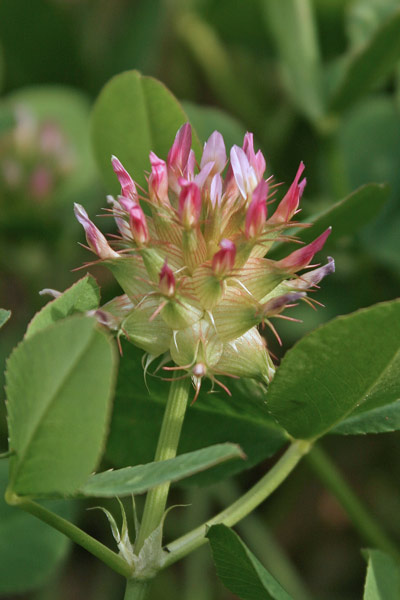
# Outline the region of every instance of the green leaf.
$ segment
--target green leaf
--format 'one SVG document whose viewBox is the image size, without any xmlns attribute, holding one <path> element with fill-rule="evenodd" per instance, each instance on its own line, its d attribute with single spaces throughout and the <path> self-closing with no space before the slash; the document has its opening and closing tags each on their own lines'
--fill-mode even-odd
<svg viewBox="0 0 400 600">
<path fill-rule="evenodd" d="M 116 155 L 135 180 L 142 185 L 146 184 L 145 171 L 150 171 L 149 154 L 151 150 L 165 160 L 178 128 L 189 119 L 177 100 L 165 86 L 154 78 L 143 76 L 138 71 L 127 71 L 111 79 L 103 89 L 94 106 L 91 125 L 94 150 L 100 171 L 105 180 L 108 189 L 112 192 L 119 193 L 118 181 L 111 167 L 111 156 Z M 193 147 L 197 155 L 202 152 L 200 145 L 194 133 L 193 138 Z"/>
<path fill-rule="evenodd" d="M 286 0 L 282 2 L 270 2 L 266 0 L 263 3 L 266 24 L 273 36 L 282 64 L 283 73 L 287 87 L 293 101 L 303 113 L 313 121 L 317 121 L 322 117 L 324 112 L 321 79 L 321 68 L 319 51 L 311 2 L 307 0 Z"/>
<path fill-rule="evenodd" d="M 389 186 L 385 184 L 369 183 L 359 188 L 321 213 L 307 218 L 306 222 L 311 223 L 313 227 L 298 229 L 292 233 L 300 240 L 307 244 L 315 239 L 330 226 L 332 226 L 332 232 L 325 243 L 323 251 L 328 252 L 336 245 L 338 240 L 347 235 L 352 235 L 371 221 L 380 213 L 389 196 Z M 285 244 L 277 244 L 268 255 L 274 258 L 281 255 L 285 248 Z"/>
<path fill-rule="evenodd" d="M 398 10 L 379 27 L 367 43 L 355 51 L 352 57 L 348 62 L 341 81 L 333 92 L 330 104 L 330 109 L 339 112 L 351 106 L 393 70 L 400 57 L 400 38 L 399 34 L 400 24 L 400 10 Z"/>
<path fill-rule="evenodd" d="M 236 119 L 227 113 L 219 109 L 212 107 L 199 105 L 191 102 L 183 102 L 183 107 L 188 115 L 190 122 L 196 131 L 201 141 L 205 142 L 215 129 L 223 135 L 227 151 L 235 144 L 241 146 L 247 129 Z"/>
<path fill-rule="evenodd" d="M 10 492 L 22 495 L 37 496 L 55 494 L 71 494 L 83 484 L 95 468 L 100 457 L 105 439 L 110 410 L 115 364 L 114 349 L 108 337 L 96 327 L 96 319 L 85 317 L 72 317 L 56 323 L 20 343 L 9 358 L 6 372 L 10 449 L 15 453 L 10 460 Z"/>
<path fill-rule="evenodd" d="M 230 398 L 224 391 L 209 394 L 210 384 L 205 381 L 199 397 L 194 404 L 188 408 L 186 415 L 179 447 L 179 453 L 186 453 L 219 443 L 232 442 L 240 446 L 247 457 L 246 461 L 230 461 L 185 480 L 185 483 L 207 485 L 252 466 L 276 452 L 286 441 L 285 435 L 269 416 L 265 406 L 265 391 L 251 381 L 241 380 L 239 385 L 231 380 L 224 381 L 233 394 Z M 145 385 L 142 363 L 142 353 L 131 344 L 124 343 L 118 379 L 112 420 L 106 455 L 113 466 L 117 468 L 151 462 L 154 458 L 155 446 L 159 433 L 168 393 L 169 384 L 149 375 L 147 377 L 150 393 Z M 164 376 L 162 369 L 158 374 Z"/>
<path fill-rule="evenodd" d="M 1 90 L 3 86 L 4 70 L 4 66 L 3 51 L 1 45 L 0 46 L 0 90 Z"/>
<path fill-rule="evenodd" d="M 8 89 L 20 88 L 33 82 L 41 84 L 53 81 L 62 82 L 69 82 L 77 86 L 82 85 L 84 74 L 82 59 L 82 51 L 76 29 L 76 21 L 71 13 L 67 15 L 62 7 L 46 0 L 37 0 L 33 3 L 27 3 L 23 0 L 3 0 L 0 4 L 0 36 L 4 52 L 4 63 L 6 67 L 5 80 Z M 39 47 L 46 60 L 37 60 L 36 54 Z"/>
<path fill-rule="evenodd" d="M 363 600 L 398 600 L 400 597 L 400 566 L 391 556 L 379 550 L 367 550 L 368 562 L 367 572 Z"/>
<path fill-rule="evenodd" d="M 265 568 L 243 542 L 236 533 L 223 524 L 212 526 L 206 535 L 210 542 L 213 556 L 218 576 L 229 590 L 243 600 L 291 600 L 291 597 Z"/>
<path fill-rule="evenodd" d="M 277 420 L 293 437 L 301 439 L 318 438 L 346 419 L 390 404 L 398 400 L 400 395 L 400 300 L 390 302 L 382 303 L 346 316 L 337 318 L 306 336 L 287 352 L 268 391 L 267 403 L 271 412 Z"/>
<path fill-rule="evenodd" d="M 332 433 L 348 435 L 352 434 L 354 435 L 370 433 L 383 433 L 396 431 L 400 429 L 400 399 L 390 404 L 363 412 L 356 412 L 348 418 L 332 429 Z"/>
<path fill-rule="evenodd" d="M 235 63 L 235 59 L 231 53 L 212 26 L 197 13 L 188 11 L 181 11 L 174 25 L 177 35 L 202 72 L 207 83 L 215 96 L 226 109 L 237 115 L 244 116 L 247 122 L 260 124 L 265 117 L 264 110 L 264 99 L 260 101 L 247 73 L 242 74 Z"/>
<path fill-rule="evenodd" d="M 400 192 L 400 171 L 398 167 L 400 160 L 400 148 L 398 132 L 400 128 L 400 115 L 391 97 L 383 96 L 369 98 L 358 105 L 356 109 L 350 111 L 342 121 L 337 134 L 337 143 L 342 154 L 347 178 L 352 188 L 371 181 L 386 181 L 390 187 L 390 198 L 379 216 L 362 235 L 362 240 L 368 253 L 375 258 L 390 266 L 397 272 L 400 267 L 400 238 L 398 234 L 400 227 L 400 217 L 398 207 L 398 200 Z"/>
<path fill-rule="evenodd" d="M 0 466 L 0 596 L 31 591 L 44 585 L 50 577 L 54 575 L 60 564 L 66 556 L 70 546 L 69 540 L 60 533 L 19 508 L 6 504 L 4 497 L 8 479 L 8 461 L 1 461 Z M 71 507 L 64 501 L 49 501 L 46 506 L 68 520 L 72 518 Z"/>
<path fill-rule="evenodd" d="M 79 492 L 86 496 L 99 497 L 109 497 L 141 494 L 158 485 L 170 481 L 177 481 L 214 466 L 222 462 L 235 458 L 244 458 L 242 451 L 236 444 L 219 444 L 190 453 L 183 454 L 168 460 L 150 463 L 92 475 Z"/>
<path fill-rule="evenodd" d="M 95 279 L 89 273 L 86 276 L 75 283 L 58 297 L 47 304 L 33 317 L 29 324 L 25 336 L 25 340 L 34 334 L 61 319 L 63 319 L 76 313 L 81 313 L 98 308 L 100 299 L 100 291 Z"/>
<path fill-rule="evenodd" d="M 332 226 L 332 233 L 324 246 L 324 251 L 334 247 L 339 238 L 349 235 L 354 235 L 354 232 L 366 225 L 378 215 L 387 200 L 389 193 L 389 187 L 385 184 L 370 183 L 362 186 L 343 199 L 339 201 L 322 213 L 312 217 L 308 220 L 313 226 L 295 234 L 304 242 L 308 243 L 317 237 L 330 226 Z"/>
<path fill-rule="evenodd" d="M 399 5 L 397 0 L 354 0 L 347 8 L 345 12 L 347 33 L 353 47 L 359 46 L 368 41 L 379 26 L 393 14 Z"/>
<path fill-rule="evenodd" d="M 8 321 L 11 315 L 11 311 L 9 310 L 4 309 L 0 309 L 0 328 Z"/>
</svg>

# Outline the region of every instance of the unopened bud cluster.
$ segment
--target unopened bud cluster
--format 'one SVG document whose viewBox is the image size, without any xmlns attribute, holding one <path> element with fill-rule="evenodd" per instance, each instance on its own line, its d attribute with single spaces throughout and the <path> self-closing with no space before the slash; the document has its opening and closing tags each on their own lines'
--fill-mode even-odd
<svg viewBox="0 0 400 600">
<path fill-rule="evenodd" d="M 68 175 L 74 167 L 74 156 L 70 145 L 58 123 L 50 121 L 39 122 L 26 106 L 18 105 L 15 110 L 15 124 L 6 131 L 2 137 L 0 145 L 0 186 L 7 196 L 13 195 L 24 198 L 25 197 L 40 203 L 45 201 L 54 194 L 60 182 Z"/>
<path fill-rule="evenodd" d="M 222 135 L 215 131 L 206 142 L 199 164 L 191 147 L 191 128 L 187 123 L 179 129 L 166 161 L 151 153 L 147 194 L 140 190 L 118 159 L 112 156 L 112 165 L 121 186 L 121 194 L 117 199 L 109 197 L 110 208 L 120 234 L 112 247 L 80 205 L 75 206 L 76 216 L 84 228 L 89 247 L 113 273 L 125 293 L 104 306 L 97 314 L 102 323 L 124 335 L 153 358 L 167 353 L 175 365 L 166 369 L 179 369 L 191 376 L 197 392 L 204 376 L 228 390 L 218 376 L 249 377 L 268 383 L 274 374 L 274 367 L 264 340 L 257 327 L 264 323 L 274 331 L 271 319 L 300 299 L 310 302 L 306 291 L 316 287 L 322 278 L 334 270 L 333 258 L 324 266 L 298 274 L 310 265 L 315 253 L 322 249 L 330 228 L 310 244 L 299 248 L 280 261 L 275 261 L 265 257 L 274 242 L 287 240 L 285 229 L 300 225 L 292 220 L 297 212 L 306 181 L 300 178 L 305 166 L 301 163 L 291 186 L 280 202 L 275 202 L 272 179 L 264 179 L 266 164 L 263 153 L 254 151 L 252 134 L 246 133 L 242 147 L 232 146 L 229 163 Z M 268 206 L 274 203 L 275 209 L 268 216 Z"/>
</svg>

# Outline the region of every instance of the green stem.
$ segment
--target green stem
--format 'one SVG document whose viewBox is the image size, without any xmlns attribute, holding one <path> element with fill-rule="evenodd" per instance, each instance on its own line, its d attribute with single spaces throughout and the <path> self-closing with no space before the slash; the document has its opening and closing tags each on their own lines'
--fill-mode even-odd
<svg viewBox="0 0 400 600">
<path fill-rule="evenodd" d="M 309 463 L 322 482 L 334 495 L 348 515 L 356 528 L 365 542 L 383 550 L 389 553 L 400 562 L 400 551 L 365 508 L 359 499 L 351 489 L 329 457 L 320 447 L 314 447 L 308 458 Z"/>
<path fill-rule="evenodd" d="M 252 548 L 256 555 L 258 554 L 262 558 L 261 562 L 277 580 L 285 582 L 285 588 L 288 593 L 297 600 L 311 600 L 312 595 L 306 588 L 296 569 L 283 549 L 276 540 L 262 516 L 256 512 L 253 512 L 246 517 L 244 522 L 239 522 L 236 529 L 246 543 L 246 538 L 252 541 Z M 214 492 L 215 498 L 224 503 L 232 501 L 238 495 L 238 489 L 233 480 L 225 480 Z"/>
<path fill-rule="evenodd" d="M 143 600 L 147 597 L 148 589 L 149 591 L 150 582 L 144 581 L 139 581 L 131 579 L 127 581 L 125 593 L 124 600 Z"/>
<path fill-rule="evenodd" d="M 83 531 L 72 523 L 52 512 L 36 502 L 13 495 L 6 494 L 8 503 L 17 506 L 38 518 L 62 533 L 79 545 L 101 560 L 116 572 L 126 577 L 131 576 L 131 569 L 124 559 L 97 540 Z"/>
<path fill-rule="evenodd" d="M 176 456 L 179 440 L 186 410 L 189 393 L 190 383 L 190 378 L 181 379 L 177 375 L 172 382 L 161 428 L 154 460 L 159 461 L 167 460 Z M 169 490 L 170 482 L 166 482 L 150 490 L 147 495 L 140 529 L 135 546 L 135 553 L 138 554 L 148 536 L 155 530 L 160 523 L 164 514 Z"/>
<path fill-rule="evenodd" d="M 167 567 L 177 561 L 203 544 L 207 542 L 206 535 L 209 527 L 216 524 L 222 523 L 228 526 L 232 526 L 245 517 L 267 498 L 286 478 L 295 467 L 304 454 L 308 452 L 310 448 L 310 443 L 305 441 L 297 440 L 292 443 L 284 454 L 269 472 L 247 492 L 232 504 L 205 523 L 168 545 L 167 549 L 169 553 L 165 560 L 163 567 Z"/>
</svg>

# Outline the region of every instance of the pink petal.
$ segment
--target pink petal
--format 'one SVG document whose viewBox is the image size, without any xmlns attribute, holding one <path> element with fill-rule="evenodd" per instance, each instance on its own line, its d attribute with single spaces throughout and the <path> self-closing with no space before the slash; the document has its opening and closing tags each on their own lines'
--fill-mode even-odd
<svg viewBox="0 0 400 600">
<path fill-rule="evenodd" d="M 200 166 L 202 169 L 208 162 L 213 162 L 215 171 L 219 173 L 223 171 L 227 160 L 225 145 L 223 137 L 220 132 L 214 131 L 209 138 L 205 144 L 201 161 Z"/>
<path fill-rule="evenodd" d="M 111 160 L 113 169 L 118 179 L 121 186 L 121 195 L 125 197 L 133 200 L 137 200 L 137 192 L 135 184 L 133 180 L 122 164 L 116 156 L 112 156 Z"/>
<path fill-rule="evenodd" d="M 290 272 L 295 272 L 306 267 L 311 261 L 314 255 L 321 250 L 324 245 L 326 240 L 330 234 L 332 229 L 330 226 L 329 228 L 311 243 L 293 252 L 288 256 L 277 263 L 279 267 Z"/>
<path fill-rule="evenodd" d="M 185 123 L 178 131 L 173 144 L 168 154 L 167 161 L 168 167 L 176 168 L 182 173 L 187 163 L 191 147 L 192 137 L 191 127 L 189 123 Z"/>
<path fill-rule="evenodd" d="M 304 164 L 302 161 L 300 164 L 294 180 L 291 185 L 288 191 L 276 209 L 270 220 L 271 223 L 282 223 L 290 221 L 297 209 L 306 184 L 306 179 L 304 179 L 299 183 L 300 177 L 304 170 Z"/>
<path fill-rule="evenodd" d="M 105 237 L 89 218 L 84 208 L 80 204 L 74 203 L 74 210 L 76 218 L 83 227 L 85 231 L 87 242 L 90 248 L 102 259 L 119 258 L 119 256 L 109 245 Z"/>
</svg>

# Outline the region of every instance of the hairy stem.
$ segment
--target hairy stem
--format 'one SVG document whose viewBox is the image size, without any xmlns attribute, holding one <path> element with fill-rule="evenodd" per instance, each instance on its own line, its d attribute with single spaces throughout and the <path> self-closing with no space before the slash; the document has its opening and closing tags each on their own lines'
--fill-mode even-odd
<svg viewBox="0 0 400 600">
<path fill-rule="evenodd" d="M 232 526 L 245 517 L 267 498 L 286 478 L 295 467 L 304 454 L 308 452 L 310 448 L 310 443 L 305 441 L 297 440 L 292 443 L 283 455 L 267 474 L 247 492 L 232 504 L 205 523 L 178 539 L 167 545 L 168 555 L 163 566 L 166 567 L 177 561 L 203 544 L 207 542 L 206 534 L 209 527 L 213 525 L 222 523 L 228 526 Z"/>
<path fill-rule="evenodd" d="M 369 513 L 338 470 L 329 457 L 320 447 L 314 447 L 308 458 L 309 463 L 321 481 L 333 494 L 346 512 L 356 528 L 365 542 L 389 553 L 400 562 L 400 551 L 383 530 L 377 521 Z"/>
<path fill-rule="evenodd" d="M 176 455 L 182 427 L 186 410 L 189 393 L 190 383 L 190 378 L 181 379 L 176 375 L 171 384 L 170 390 L 162 424 L 154 460 L 161 461 L 174 458 Z M 147 495 L 141 525 L 135 546 L 135 552 L 138 554 L 145 540 L 157 527 L 161 521 L 165 510 L 170 485 L 169 481 L 150 490 Z"/>
</svg>

